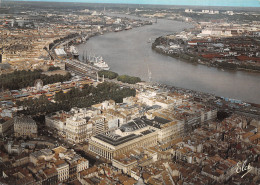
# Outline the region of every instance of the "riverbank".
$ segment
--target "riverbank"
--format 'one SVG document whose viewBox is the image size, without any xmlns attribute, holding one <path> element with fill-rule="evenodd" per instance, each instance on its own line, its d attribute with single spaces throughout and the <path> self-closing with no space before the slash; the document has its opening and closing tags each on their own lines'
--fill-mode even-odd
<svg viewBox="0 0 260 185">
<path fill-rule="evenodd" d="M 181 94 L 190 96 L 193 100 L 199 102 L 203 102 L 204 104 L 216 107 L 221 111 L 239 113 L 243 115 L 249 115 L 257 119 L 260 119 L 260 104 L 257 104 L 248 102 L 244 102 L 241 100 L 217 96 L 214 94 L 206 93 L 192 90 L 179 87 L 172 86 L 160 84 L 156 84 L 155 87 L 162 89 L 160 90 L 164 90 L 172 92 L 176 92 Z"/>
<path fill-rule="evenodd" d="M 218 57 L 220 57 L 219 53 L 213 54 L 204 55 L 197 53 L 193 53 L 187 52 L 187 48 L 186 50 L 185 48 L 189 47 L 188 42 L 184 43 L 181 44 L 177 43 L 179 47 L 176 49 L 171 49 L 171 46 L 166 45 L 165 43 L 167 43 L 171 42 L 175 44 L 173 40 L 169 41 L 169 39 L 165 37 L 159 37 L 157 38 L 156 38 L 152 45 L 152 49 L 158 53 L 161 54 L 168 56 L 187 62 L 195 64 L 200 64 L 204 65 L 221 69 L 231 70 L 238 71 L 242 71 L 255 72 L 260 73 L 260 66 L 248 64 L 249 63 L 243 64 L 241 64 L 237 62 L 227 62 L 227 60 L 223 60 L 222 58 L 213 58 L 212 56 L 214 55 Z M 193 46 L 197 46 L 197 44 L 195 45 Z"/>
</svg>

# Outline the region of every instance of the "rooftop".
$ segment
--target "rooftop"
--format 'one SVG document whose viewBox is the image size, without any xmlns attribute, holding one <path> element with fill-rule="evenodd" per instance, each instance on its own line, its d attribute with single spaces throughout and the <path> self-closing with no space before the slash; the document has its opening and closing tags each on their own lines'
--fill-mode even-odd
<svg viewBox="0 0 260 185">
<path fill-rule="evenodd" d="M 148 121 L 149 123 L 149 120 L 140 118 L 137 118 L 130 122 L 121 126 L 120 129 L 123 132 L 130 132 L 141 129 L 148 126 L 147 123 Z"/>
<path fill-rule="evenodd" d="M 32 125 L 36 125 L 36 123 L 32 118 L 26 117 L 16 117 L 14 120 L 14 124 L 25 124 Z"/>
<path fill-rule="evenodd" d="M 94 136 L 94 137 L 101 140 L 114 146 L 118 146 L 119 145 L 127 142 L 142 136 L 142 135 L 131 134 L 127 136 L 123 137 L 122 137 L 118 135 L 112 135 L 101 134 Z"/>
</svg>

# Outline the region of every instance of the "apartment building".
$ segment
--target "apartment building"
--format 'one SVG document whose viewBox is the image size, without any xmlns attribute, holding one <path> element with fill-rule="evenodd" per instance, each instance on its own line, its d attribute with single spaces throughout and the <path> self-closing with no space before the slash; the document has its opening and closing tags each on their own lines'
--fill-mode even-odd
<svg viewBox="0 0 260 185">
<path fill-rule="evenodd" d="M 38 130 L 37 129 L 37 125 L 35 121 L 31 118 L 27 117 L 15 117 L 14 120 L 14 133 L 15 137 L 37 137 Z"/>
</svg>

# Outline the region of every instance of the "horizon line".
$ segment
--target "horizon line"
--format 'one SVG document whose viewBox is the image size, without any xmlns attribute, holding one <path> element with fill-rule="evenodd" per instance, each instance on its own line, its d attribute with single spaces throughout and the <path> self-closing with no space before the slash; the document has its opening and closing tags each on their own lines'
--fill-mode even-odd
<svg viewBox="0 0 260 185">
<path fill-rule="evenodd" d="M 40 2 L 67 3 L 78 3 L 105 4 L 111 4 L 132 5 L 145 5 L 172 6 L 192 6 L 213 7 L 231 7 L 252 8 L 260 8 L 260 0 L 247 0 L 245 3 L 245 0 L 220 0 L 216 1 L 206 0 L 201 0 L 197 1 L 193 0 L 182 0 L 181 2 L 177 0 L 123 0 L 73 0 L 23 0 L 6 0 L 3 2 Z"/>
</svg>

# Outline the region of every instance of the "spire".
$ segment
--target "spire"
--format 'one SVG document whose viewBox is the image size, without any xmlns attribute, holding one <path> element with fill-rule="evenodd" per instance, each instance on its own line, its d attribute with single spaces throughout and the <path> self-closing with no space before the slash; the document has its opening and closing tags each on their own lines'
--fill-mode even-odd
<svg viewBox="0 0 260 185">
<path fill-rule="evenodd" d="M 88 61 L 88 57 L 87 52 L 86 50 L 85 62 L 87 63 Z"/>
<path fill-rule="evenodd" d="M 150 83 L 152 79 L 152 73 L 149 68 L 149 65 L 148 67 L 148 79 Z"/>
<path fill-rule="evenodd" d="M 151 82 L 152 78 L 152 73 L 149 68 L 149 66 L 145 58 L 144 61 L 146 63 L 148 72 L 148 82 Z"/>
</svg>

